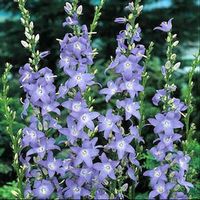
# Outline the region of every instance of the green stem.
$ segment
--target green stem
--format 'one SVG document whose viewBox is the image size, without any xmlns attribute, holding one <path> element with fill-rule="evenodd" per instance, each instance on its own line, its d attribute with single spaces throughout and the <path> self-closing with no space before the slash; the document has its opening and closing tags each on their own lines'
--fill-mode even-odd
<svg viewBox="0 0 200 200">
<path fill-rule="evenodd" d="M 92 38 L 92 34 L 95 30 L 98 24 L 98 21 L 102 13 L 101 12 L 101 11 L 103 7 L 103 5 L 104 5 L 106 0 L 101 0 L 99 6 L 96 6 L 95 8 L 95 12 L 93 20 L 91 25 L 90 26 L 90 40 Z"/>
<path fill-rule="evenodd" d="M 167 51 L 166 55 L 167 57 L 167 61 L 165 66 L 166 74 L 164 77 L 165 83 L 165 89 L 167 93 L 164 101 L 163 110 L 166 112 L 168 112 L 168 110 L 170 107 L 170 103 L 169 99 L 170 95 L 171 92 L 168 89 L 171 83 L 171 77 L 174 71 L 173 66 L 176 60 L 176 56 L 173 52 L 174 45 L 173 44 L 174 37 L 171 32 L 169 32 L 166 40 L 167 44 Z"/>
<path fill-rule="evenodd" d="M 191 132 L 190 125 L 190 118 L 191 114 L 193 111 L 192 101 L 193 99 L 192 93 L 193 85 L 193 78 L 195 71 L 196 67 L 200 64 L 200 49 L 197 56 L 196 54 L 194 61 L 193 61 L 191 69 L 189 73 L 188 88 L 186 96 L 185 102 L 188 108 L 187 111 L 185 118 L 186 132 L 186 140 L 190 139 Z"/>
<path fill-rule="evenodd" d="M 40 53 L 37 49 L 36 47 L 39 40 L 39 34 L 35 35 L 34 34 L 34 29 L 33 31 L 34 25 L 30 18 L 30 14 L 28 10 L 25 8 L 26 0 L 18 0 L 18 6 L 21 13 L 21 21 L 25 29 L 25 31 L 26 41 L 21 41 L 25 43 L 23 46 L 28 49 L 31 54 L 31 57 L 29 58 L 29 62 L 35 71 L 37 71 L 39 67 L 38 67 L 40 60 Z"/>
<path fill-rule="evenodd" d="M 10 64 L 6 63 L 5 71 L 2 77 L 2 83 L 3 87 L 1 99 L 3 103 L 3 108 L 4 116 L 8 124 L 6 129 L 7 133 L 10 137 L 12 145 L 11 145 L 14 155 L 13 163 L 13 167 L 17 175 L 17 190 L 16 194 L 19 199 L 23 199 L 23 181 L 24 173 L 19 161 L 19 157 L 21 150 L 21 130 L 19 130 L 17 134 L 13 132 L 14 128 L 13 130 L 14 121 L 16 117 L 16 111 L 15 113 L 12 109 L 11 111 L 9 104 L 10 104 L 10 99 L 8 96 L 9 87 L 7 78 L 10 71 L 12 67 Z"/>
<path fill-rule="evenodd" d="M 142 77 L 143 77 L 142 82 L 142 86 L 144 87 L 144 91 L 140 92 L 139 98 L 140 104 L 140 112 L 141 118 L 139 122 L 139 132 L 141 136 L 142 130 L 143 126 L 144 128 L 145 122 L 145 106 L 144 102 L 145 96 L 145 90 L 146 86 L 149 76 L 147 72 L 147 67 L 148 67 L 150 63 L 151 55 L 153 48 L 154 44 L 155 43 L 151 42 L 146 52 L 146 58 L 144 62 L 144 69 Z"/>
</svg>

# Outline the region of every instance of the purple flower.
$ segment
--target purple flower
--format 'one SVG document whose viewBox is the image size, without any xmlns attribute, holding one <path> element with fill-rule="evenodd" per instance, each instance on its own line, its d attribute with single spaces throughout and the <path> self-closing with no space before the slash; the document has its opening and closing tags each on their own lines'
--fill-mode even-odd
<svg viewBox="0 0 200 200">
<path fill-rule="evenodd" d="M 138 102 L 133 102 L 133 100 L 129 98 L 125 98 L 127 99 L 121 101 L 117 100 L 117 104 L 116 102 L 118 108 L 119 108 L 123 107 L 125 110 L 126 120 L 128 120 L 133 116 L 134 116 L 138 119 L 140 119 L 140 114 L 138 110 L 140 107 Z"/>
<path fill-rule="evenodd" d="M 99 159 L 101 159 L 101 163 L 96 163 L 93 165 L 94 169 L 97 169 L 95 170 L 100 171 L 99 178 L 99 179 L 103 181 L 106 177 L 110 177 L 112 179 L 116 179 L 115 172 L 114 174 L 114 169 L 115 169 L 119 162 L 117 161 L 113 161 L 107 158 L 107 157 L 104 152 Z"/>
<path fill-rule="evenodd" d="M 158 104 L 162 99 L 162 97 L 166 95 L 166 91 L 163 89 L 159 90 L 156 90 L 156 93 L 152 99 L 153 103 L 153 104 L 158 106 Z"/>
<path fill-rule="evenodd" d="M 78 24 L 78 17 L 75 13 L 72 17 L 68 16 L 63 24 L 63 26 L 73 26 Z"/>
<path fill-rule="evenodd" d="M 61 128 L 61 127 L 58 123 L 56 119 L 52 118 L 51 115 L 47 114 L 48 115 L 43 116 L 43 125 L 45 130 L 46 130 L 50 128 L 56 129 L 56 130 Z"/>
<path fill-rule="evenodd" d="M 189 197 L 182 192 L 176 192 L 172 194 L 173 198 L 173 199 L 180 200 L 187 200 L 188 198 Z"/>
<path fill-rule="evenodd" d="M 34 196 L 40 199 L 49 199 L 54 190 L 53 184 L 50 181 L 46 180 L 43 180 L 39 181 L 35 181 L 34 184 L 34 188 L 33 190 Z"/>
<path fill-rule="evenodd" d="M 171 111 L 165 114 L 157 114 L 155 117 L 156 119 L 151 118 L 147 121 L 151 122 L 149 123 L 155 127 L 154 130 L 155 133 L 159 133 L 164 132 L 167 134 L 169 134 L 174 133 L 174 129 L 178 128 L 182 128 L 183 126 L 183 124 L 179 121 L 180 119 L 180 115 Z"/>
<path fill-rule="evenodd" d="M 172 144 L 176 141 L 180 140 L 181 137 L 183 137 L 179 134 L 172 133 L 170 134 L 159 134 L 160 139 L 159 137 L 159 139 L 160 141 L 157 146 L 158 146 L 159 149 L 164 149 L 164 148 L 168 151 L 173 151 L 174 147 L 174 144 Z"/>
<path fill-rule="evenodd" d="M 82 184 L 86 183 L 90 183 L 92 178 L 93 172 L 93 170 L 89 168 L 83 167 L 84 168 L 79 168 L 81 169 L 77 168 L 73 169 L 72 172 L 79 177 L 77 180 L 77 182 Z"/>
<path fill-rule="evenodd" d="M 109 199 L 109 195 L 103 190 L 97 190 L 95 194 L 95 199 L 100 199 L 98 200 L 102 199 L 106 199 L 105 200 Z"/>
<path fill-rule="evenodd" d="M 127 19 L 122 17 L 118 17 L 120 18 L 117 18 L 113 21 L 117 23 L 123 24 L 127 22 Z"/>
<path fill-rule="evenodd" d="M 45 155 L 47 151 L 56 149 L 59 150 L 61 149 L 53 143 L 55 143 L 55 140 L 52 138 L 49 139 L 45 138 L 41 138 L 38 142 L 38 144 L 35 144 L 31 146 L 32 148 L 28 151 L 26 155 L 29 156 L 36 153 L 42 160 Z"/>
<path fill-rule="evenodd" d="M 173 100 L 173 108 L 171 108 L 178 112 L 181 112 L 186 110 L 187 108 L 187 107 L 184 103 L 180 101 L 180 99 L 175 98 L 171 99 Z"/>
<path fill-rule="evenodd" d="M 118 73 L 122 74 L 125 79 L 130 80 L 132 76 L 134 71 L 138 71 L 140 68 L 138 64 L 137 65 L 138 60 L 137 56 L 131 55 L 127 57 L 123 55 L 121 55 L 118 60 L 114 61 L 115 63 L 116 61 L 116 65 L 113 66 L 116 67 L 116 73 Z"/>
<path fill-rule="evenodd" d="M 159 27 L 155 27 L 154 30 L 160 30 L 164 32 L 168 32 L 171 31 L 172 27 L 172 22 L 173 18 L 172 18 L 167 22 L 165 22 L 165 21 L 161 23 Z"/>
<path fill-rule="evenodd" d="M 36 77 L 36 75 L 30 65 L 31 64 L 25 64 L 24 66 L 20 68 L 19 73 L 21 75 L 20 79 L 20 83 L 23 85 L 27 83 L 32 83 Z"/>
<path fill-rule="evenodd" d="M 39 162 L 39 164 L 47 168 L 49 176 L 49 177 L 53 177 L 57 171 L 57 173 L 59 173 L 61 164 L 62 164 L 62 161 L 60 159 L 56 160 L 53 155 L 53 153 L 51 150 L 49 153 L 48 151 L 47 159 L 48 160 L 44 161 L 43 160 Z"/>
<path fill-rule="evenodd" d="M 95 126 L 94 128 L 94 124 L 92 120 L 93 120 L 99 116 L 100 114 L 97 112 L 92 112 L 86 111 L 81 113 L 76 113 L 74 112 L 70 114 L 73 116 L 76 120 L 77 118 L 78 123 L 77 124 L 78 130 L 80 130 L 84 128 L 85 126 L 91 130 L 94 130 Z"/>
<path fill-rule="evenodd" d="M 179 171 L 181 172 L 175 172 L 175 176 L 178 183 L 179 184 L 185 187 L 187 191 L 188 193 L 191 187 L 192 189 L 194 187 L 192 183 L 186 181 L 186 177 L 185 176 L 184 171 Z"/>
<path fill-rule="evenodd" d="M 139 94 L 137 93 L 144 90 L 144 88 L 139 82 L 139 81 L 133 78 L 134 79 L 132 79 L 128 81 L 124 81 L 122 84 L 121 82 L 120 89 L 124 91 L 124 90 L 128 92 L 130 94 L 131 98 L 133 98 L 137 95 Z"/>
<path fill-rule="evenodd" d="M 83 184 L 80 184 L 79 182 L 79 184 L 71 180 L 66 180 L 66 182 L 67 188 L 63 190 L 67 192 L 64 193 L 65 198 L 81 199 L 81 197 L 85 197 L 90 195 L 90 192 L 86 189 L 83 187 L 82 188 Z"/>
<path fill-rule="evenodd" d="M 151 199 L 159 195 L 160 199 L 167 199 L 169 194 L 169 190 L 173 188 L 174 184 L 170 183 L 166 183 L 166 185 L 164 181 L 159 181 L 158 183 L 153 186 L 153 190 L 154 191 L 150 192 L 149 197 Z"/>
<path fill-rule="evenodd" d="M 108 81 L 107 86 L 109 88 L 105 88 L 99 91 L 101 92 L 98 93 L 102 94 L 106 94 L 106 102 L 108 102 L 111 98 L 111 97 L 117 93 L 118 92 L 119 92 L 118 86 L 112 81 Z"/>
<path fill-rule="evenodd" d="M 74 70 L 77 68 L 75 68 L 78 63 L 79 62 L 68 53 L 70 52 L 62 52 L 60 56 L 61 60 L 59 62 L 59 66 L 64 69 L 64 71 L 67 75 L 68 73 L 67 69 L 68 70 L 70 69 Z"/>
<path fill-rule="evenodd" d="M 73 112 L 83 112 L 87 110 L 89 109 L 87 109 L 87 105 L 85 101 L 84 99 L 83 101 L 83 99 L 80 92 L 78 92 L 74 98 L 75 99 L 71 99 L 62 103 L 62 106 L 68 109 Z"/>
<path fill-rule="evenodd" d="M 81 73 L 83 72 L 79 71 L 68 70 L 68 73 L 70 77 L 70 79 L 69 79 L 67 84 L 69 88 L 74 88 L 72 87 L 78 86 L 80 88 L 81 92 L 85 91 L 86 90 L 86 86 L 90 86 L 94 84 L 94 81 L 91 80 L 94 78 L 94 75 L 86 73 Z"/>
<path fill-rule="evenodd" d="M 56 114 L 60 115 L 60 110 L 57 108 L 60 104 L 57 102 L 53 102 L 49 104 L 44 104 L 42 107 L 42 115 L 46 115 L 47 113 L 51 112 L 58 113 Z"/>
<path fill-rule="evenodd" d="M 128 167 L 128 172 L 127 170 L 128 175 L 132 180 L 136 182 L 137 179 L 136 178 L 134 170 L 130 167 Z"/>
<path fill-rule="evenodd" d="M 166 152 L 164 149 L 161 149 L 156 146 L 157 147 L 152 147 L 150 150 L 151 154 L 157 159 L 155 160 L 161 161 L 165 158 Z"/>
<path fill-rule="evenodd" d="M 59 129 L 59 132 L 62 134 L 67 136 L 68 141 L 72 144 L 74 144 L 75 140 L 76 142 L 78 138 L 82 139 L 82 141 L 90 138 L 88 136 L 83 130 L 79 130 L 76 123 L 75 122 L 72 118 L 68 117 L 67 120 L 67 122 L 68 128 L 63 128 Z"/>
<path fill-rule="evenodd" d="M 44 51 L 40 53 L 40 58 L 42 59 L 46 57 L 50 54 L 50 51 Z"/>
<path fill-rule="evenodd" d="M 49 91 L 47 85 L 45 85 L 41 83 L 40 85 L 39 81 L 37 84 L 32 84 L 28 86 L 27 87 L 28 91 L 29 89 L 29 93 L 31 97 L 31 99 L 30 99 L 33 104 L 37 103 L 40 99 L 42 103 L 46 103 L 46 104 L 50 103 L 51 100 L 49 95 Z"/>
<path fill-rule="evenodd" d="M 106 146 L 109 148 L 117 150 L 118 158 L 121 160 L 124 156 L 125 152 L 135 154 L 135 150 L 134 149 L 130 144 L 132 141 L 134 137 L 133 135 L 130 135 L 123 138 L 123 136 L 119 133 L 115 133 L 115 141 L 113 141 L 108 145 Z"/>
<path fill-rule="evenodd" d="M 88 167 L 92 167 L 93 163 L 92 160 L 98 155 L 99 151 L 94 145 L 95 145 L 94 142 L 96 143 L 97 140 L 95 138 L 91 141 L 84 141 L 82 145 L 82 147 L 71 147 L 71 150 L 77 155 L 74 161 L 75 166 L 76 166 L 82 163 L 83 161 Z"/>
<path fill-rule="evenodd" d="M 189 170 L 188 169 L 188 166 L 189 162 L 191 159 L 188 155 L 184 155 L 183 152 L 179 151 L 178 151 L 174 159 L 175 162 L 179 164 L 180 170 L 185 171 Z"/>
<path fill-rule="evenodd" d="M 22 143 L 24 147 L 30 145 L 32 145 L 37 144 L 38 140 L 43 137 L 44 137 L 44 133 L 34 128 L 27 127 L 23 129 L 23 136 Z"/>
<path fill-rule="evenodd" d="M 170 165 L 166 164 L 165 165 L 157 167 L 152 170 L 149 170 L 144 173 L 144 176 L 148 176 L 151 177 L 151 185 L 153 186 L 159 182 L 160 181 L 167 181 L 167 179 L 166 175 L 169 168 L 169 166 Z"/>
<path fill-rule="evenodd" d="M 136 34 L 132 37 L 132 41 L 130 42 L 134 43 L 134 41 L 139 42 L 141 39 L 141 29 L 139 26 L 138 28 L 135 33 Z"/>
<path fill-rule="evenodd" d="M 129 129 L 131 134 L 134 138 L 135 139 L 139 142 L 143 142 L 144 144 L 144 142 L 143 138 L 139 135 L 139 132 L 136 126 L 131 126 Z"/>
<path fill-rule="evenodd" d="M 57 99 L 61 98 L 65 98 L 65 95 L 68 93 L 69 89 L 67 86 L 67 81 L 64 86 L 63 84 L 62 86 L 62 83 L 59 87 Z"/>
<path fill-rule="evenodd" d="M 120 116 L 112 114 L 112 110 L 110 108 L 107 112 L 105 117 L 103 116 L 99 116 L 98 121 L 99 119 L 99 124 L 98 128 L 100 132 L 103 131 L 104 133 L 104 138 L 107 139 L 108 139 L 109 135 L 112 131 L 116 133 L 119 133 L 120 131 L 116 124 L 117 123 L 123 119 Z"/>
</svg>

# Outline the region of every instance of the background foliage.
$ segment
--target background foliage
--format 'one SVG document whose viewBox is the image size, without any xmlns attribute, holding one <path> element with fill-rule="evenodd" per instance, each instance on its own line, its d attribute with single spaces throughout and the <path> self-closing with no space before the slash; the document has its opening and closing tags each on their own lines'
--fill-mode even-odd
<svg viewBox="0 0 200 200">
<path fill-rule="evenodd" d="M 173 31 L 178 34 L 180 44 L 177 51 L 179 59 L 182 63 L 181 67 L 175 76 L 174 81 L 178 85 L 178 89 L 175 95 L 184 99 L 186 92 L 188 79 L 187 74 L 193 58 L 192 54 L 198 51 L 199 45 L 200 21 L 199 23 L 200 16 L 198 0 L 143 0 L 144 10 L 142 15 L 138 21 L 143 31 L 143 38 L 142 42 L 147 46 L 151 40 L 155 42 L 155 47 L 151 63 L 147 70 L 151 77 L 147 85 L 146 112 L 147 117 L 153 116 L 158 111 L 151 105 L 151 98 L 156 89 L 161 88 L 162 82 L 160 68 L 165 59 L 165 51 L 164 40 L 158 32 L 151 30 L 162 21 L 173 17 Z M 8 76 L 11 87 L 10 91 L 12 109 L 17 111 L 17 117 L 16 130 L 23 125 L 23 121 L 20 116 L 21 108 L 20 98 L 23 95 L 18 82 L 18 72 L 19 66 L 23 65 L 28 59 L 27 53 L 21 46 L 20 41 L 24 38 L 23 33 L 23 28 L 20 23 L 20 16 L 17 8 L 17 4 L 12 1 L 0 0 L 0 74 L 3 74 L 5 62 L 11 62 L 14 66 L 12 73 Z M 63 7 L 66 1 L 64 0 L 29 0 L 27 3 L 36 27 L 35 26 L 36 33 L 41 34 L 40 47 L 40 51 L 51 50 L 51 55 L 42 63 L 53 69 L 54 72 L 60 72 L 57 66 L 59 51 L 59 45 L 55 38 L 62 38 L 67 30 L 61 27 L 65 17 Z M 110 55 L 114 55 L 116 45 L 115 36 L 122 27 L 113 23 L 115 16 L 124 16 L 124 7 L 128 1 L 124 0 L 107 0 L 103 10 L 101 19 L 97 29 L 98 34 L 94 36 L 93 47 L 97 48 L 99 53 L 96 58 L 96 62 L 94 67 L 98 69 L 97 79 L 103 86 L 109 77 L 104 75 L 104 71 L 110 59 Z M 192 115 L 192 121 L 197 125 L 196 130 L 193 135 L 193 140 L 183 144 L 185 150 L 192 155 L 190 179 L 191 178 L 196 187 L 191 192 L 192 197 L 196 198 L 200 197 L 200 177 L 197 173 L 200 169 L 200 160 L 199 156 L 200 148 L 200 112 L 200 84 L 199 67 L 195 74 L 194 81 L 195 86 L 193 92 L 194 111 Z M 11 166 L 12 158 L 12 154 L 9 138 L 5 132 L 6 123 L 1 107 L 1 100 L 0 103 L 0 198 L 10 198 L 12 195 L 10 191 L 15 187 L 15 175 Z M 94 6 L 98 4 L 100 0 L 79 0 L 84 8 L 84 13 L 82 21 L 88 25 L 92 22 L 94 10 Z M 143 199 L 146 197 L 148 184 L 144 180 L 144 183 L 140 183 L 137 190 L 137 199 Z M 97 98 L 95 104 L 96 109 L 106 110 L 110 105 L 105 104 L 102 98 Z M 151 168 L 153 164 L 152 158 L 148 154 L 143 157 L 143 164 L 145 168 Z M 146 128 L 144 135 L 146 141 L 152 141 L 153 137 L 152 130 Z M 62 74 L 59 74 L 58 82 L 62 80 Z M 96 98 L 97 90 L 92 93 Z M 151 146 L 146 146 L 143 148 L 148 148 Z"/>
</svg>

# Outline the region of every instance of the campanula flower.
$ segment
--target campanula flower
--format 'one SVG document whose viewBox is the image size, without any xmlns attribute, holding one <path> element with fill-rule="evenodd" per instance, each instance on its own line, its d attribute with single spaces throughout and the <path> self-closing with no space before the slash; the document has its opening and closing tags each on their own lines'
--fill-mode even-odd
<svg viewBox="0 0 200 200">
<path fill-rule="evenodd" d="M 161 23 L 159 27 L 155 27 L 154 30 L 160 30 L 164 32 L 168 32 L 171 31 L 172 27 L 172 22 L 173 18 L 172 18 L 167 22 L 165 21 Z"/>
</svg>

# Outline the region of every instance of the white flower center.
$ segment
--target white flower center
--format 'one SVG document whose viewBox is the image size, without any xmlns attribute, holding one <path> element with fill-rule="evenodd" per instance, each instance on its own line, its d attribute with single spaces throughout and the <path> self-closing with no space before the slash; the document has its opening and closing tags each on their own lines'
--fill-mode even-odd
<svg viewBox="0 0 200 200">
<path fill-rule="evenodd" d="M 82 156 L 84 157 L 88 156 L 88 151 L 85 149 L 81 151 Z"/>
<path fill-rule="evenodd" d="M 165 190 L 163 186 L 158 186 L 157 189 L 158 194 L 159 193 L 163 193 Z"/>
<path fill-rule="evenodd" d="M 81 118 L 84 123 L 88 122 L 89 118 L 87 114 L 83 114 L 81 117 Z"/>
<path fill-rule="evenodd" d="M 125 108 L 127 112 L 131 112 L 132 110 L 132 106 L 131 105 L 127 105 Z"/>
<path fill-rule="evenodd" d="M 42 87 L 40 85 L 37 89 L 37 92 L 38 96 L 42 97 L 41 96 L 43 95 L 44 91 Z"/>
<path fill-rule="evenodd" d="M 179 162 L 181 169 L 183 167 L 185 163 L 183 159 L 180 159 Z"/>
<path fill-rule="evenodd" d="M 81 50 L 81 43 L 79 42 L 75 42 L 74 44 L 74 48 L 78 50 Z"/>
<path fill-rule="evenodd" d="M 78 131 L 75 127 L 72 127 L 71 135 L 72 134 L 74 136 L 78 136 L 79 132 Z"/>
<path fill-rule="evenodd" d="M 48 189 L 46 186 L 41 186 L 39 190 L 41 194 L 45 195 L 47 193 Z"/>
<path fill-rule="evenodd" d="M 80 193 L 80 188 L 78 187 L 74 187 L 73 190 L 75 193 Z"/>
<path fill-rule="evenodd" d="M 87 169 L 82 169 L 80 173 L 82 176 L 87 176 L 88 172 L 87 173 Z"/>
<path fill-rule="evenodd" d="M 132 64 L 128 61 L 127 60 L 124 64 L 124 68 L 126 69 L 130 69 L 131 65 Z"/>
<path fill-rule="evenodd" d="M 171 142 L 172 138 L 171 136 L 169 137 L 164 138 L 164 140 L 163 140 L 165 144 L 169 144 Z"/>
<path fill-rule="evenodd" d="M 35 131 L 32 130 L 32 131 L 29 132 L 28 130 L 27 133 L 32 139 L 34 139 L 36 138 L 36 134 Z"/>
<path fill-rule="evenodd" d="M 126 87 L 128 90 L 132 90 L 133 88 L 133 83 L 131 82 L 126 82 Z"/>
<path fill-rule="evenodd" d="M 49 164 L 48 162 L 48 168 L 52 170 L 55 170 L 55 166 L 54 162 L 50 162 Z"/>
<path fill-rule="evenodd" d="M 24 78 L 23 77 L 22 82 L 24 82 L 26 80 L 30 79 L 30 75 L 31 76 L 29 72 L 26 72 L 26 74 Z"/>
<path fill-rule="evenodd" d="M 124 149 L 125 147 L 125 141 L 121 140 L 123 141 L 119 141 L 117 144 L 117 147 L 120 149 Z"/>
<path fill-rule="evenodd" d="M 110 119 L 106 119 L 105 122 L 106 120 L 106 126 L 108 127 L 112 127 L 113 123 Z"/>
<path fill-rule="evenodd" d="M 78 112 L 80 111 L 81 107 L 81 102 L 77 102 L 79 103 L 73 103 L 72 107 L 73 111 Z"/>
<path fill-rule="evenodd" d="M 156 153 L 155 151 L 155 155 L 160 156 L 161 156 L 162 152 L 161 151 L 157 151 Z"/>
<path fill-rule="evenodd" d="M 45 148 L 42 146 L 38 148 L 38 152 L 41 153 L 45 151 Z"/>
<path fill-rule="evenodd" d="M 104 166 L 104 170 L 109 173 L 112 169 L 112 168 L 110 164 L 105 164 Z"/>
<path fill-rule="evenodd" d="M 78 82 L 82 81 L 82 77 L 80 73 L 79 76 L 78 74 L 75 78 L 77 81 Z"/>
<path fill-rule="evenodd" d="M 63 60 L 67 63 L 69 63 L 70 59 L 69 57 L 65 57 Z"/>
<path fill-rule="evenodd" d="M 112 95 L 114 95 L 117 91 L 117 89 L 115 88 L 113 88 L 110 90 Z"/>
<path fill-rule="evenodd" d="M 46 106 L 46 111 L 49 112 L 51 111 L 51 109 L 49 105 Z"/>
<path fill-rule="evenodd" d="M 164 128 L 168 128 L 172 125 L 171 124 L 169 120 L 164 120 L 162 123 L 164 127 Z"/>
<path fill-rule="evenodd" d="M 161 171 L 157 169 L 155 169 L 154 172 L 154 176 L 158 178 L 159 177 L 161 176 Z"/>
</svg>

